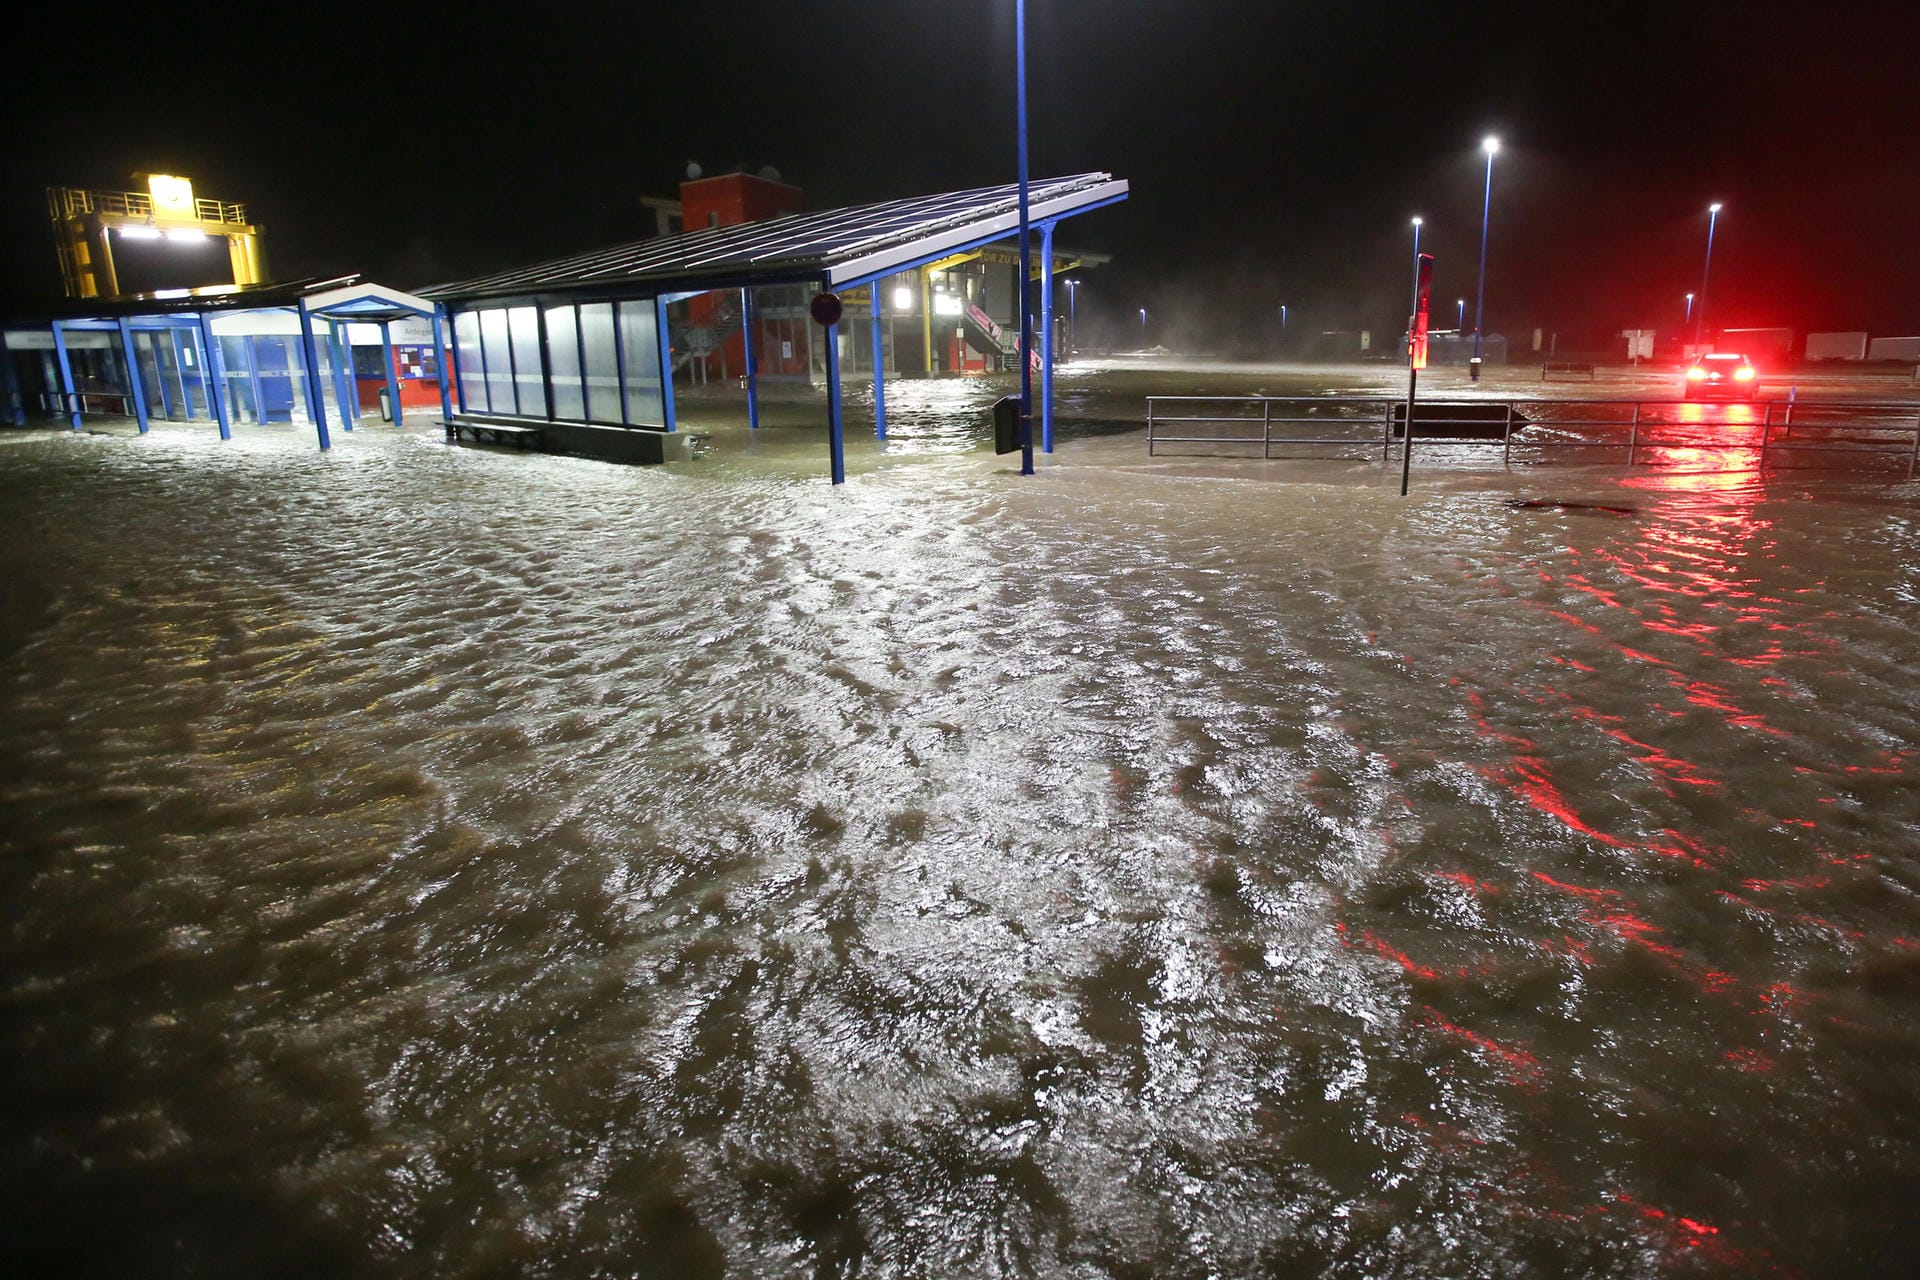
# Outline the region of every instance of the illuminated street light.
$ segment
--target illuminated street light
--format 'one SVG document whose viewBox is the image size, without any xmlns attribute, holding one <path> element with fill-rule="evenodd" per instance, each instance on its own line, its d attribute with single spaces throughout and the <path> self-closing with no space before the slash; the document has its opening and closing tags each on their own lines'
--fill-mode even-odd
<svg viewBox="0 0 1920 1280">
<path fill-rule="evenodd" d="M 1695 295 L 1692 291 L 1685 294 L 1686 314 L 1686 322 L 1690 324 L 1693 310 Z"/>
<path fill-rule="evenodd" d="M 1457 300 L 1458 313 L 1457 317 L 1456 332 L 1464 332 L 1464 314 L 1465 300 L 1462 298 Z"/>
<path fill-rule="evenodd" d="M 1068 292 L 1069 302 L 1068 333 L 1068 349 L 1070 353 L 1077 351 L 1077 313 L 1076 308 L 1078 279 L 1069 277 L 1064 282 Z"/>
<path fill-rule="evenodd" d="M 1494 158 L 1500 149 L 1498 137 L 1489 136 L 1482 142 L 1482 148 L 1487 157 L 1487 162 L 1483 216 L 1482 239 L 1476 311 L 1475 336 L 1472 369 L 1473 374 L 1477 379 L 1482 353 L 1482 339 L 1484 316 L 1484 297 L 1490 211 L 1491 185 Z"/>
<path fill-rule="evenodd" d="M 1282 322 L 1282 343 L 1285 341 L 1288 323 L 1288 308 L 1286 304 L 1280 304 L 1280 314 Z"/>
<path fill-rule="evenodd" d="M 1147 309 L 1143 307 L 1139 310 L 1142 328 L 1143 343 L 1145 340 L 1147 325 Z"/>
<path fill-rule="evenodd" d="M 1705 307 L 1712 252 L 1718 212 L 1723 208 L 1721 203 L 1715 202 L 1709 205 L 1710 218 L 1702 280 L 1697 302 L 1693 310 L 1694 332 L 1694 345 L 1697 353 L 1703 345 Z"/>
</svg>

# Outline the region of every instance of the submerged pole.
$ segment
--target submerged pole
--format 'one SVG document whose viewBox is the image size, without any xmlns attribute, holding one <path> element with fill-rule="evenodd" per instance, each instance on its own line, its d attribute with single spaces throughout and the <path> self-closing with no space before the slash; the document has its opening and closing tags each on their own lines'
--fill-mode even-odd
<svg viewBox="0 0 1920 1280">
<path fill-rule="evenodd" d="M 837 343 L 838 331 L 837 322 L 824 326 L 825 356 L 829 413 L 831 480 L 836 485 L 845 483 L 845 470 L 840 368 Z"/>
<path fill-rule="evenodd" d="M 1032 329 L 1030 309 L 1030 207 L 1028 181 L 1025 13 L 1024 0 L 1016 0 L 1016 48 L 1018 163 L 1019 297 L 1021 392 L 1019 429 L 1022 457 L 1021 475 L 1034 475 L 1032 428 Z"/>
</svg>

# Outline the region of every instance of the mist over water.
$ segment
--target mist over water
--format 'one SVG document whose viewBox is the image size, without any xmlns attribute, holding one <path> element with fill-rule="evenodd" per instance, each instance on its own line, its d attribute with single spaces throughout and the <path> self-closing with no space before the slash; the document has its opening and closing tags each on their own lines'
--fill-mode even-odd
<svg viewBox="0 0 1920 1280">
<path fill-rule="evenodd" d="M 1033 481 L 979 448 L 979 395 L 932 382 L 890 390 L 890 446 L 856 446 L 851 484 L 829 488 L 818 433 L 718 434 L 688 462 L 652 469 L 448 446 L 426 432 L 358 431 L 324 457 L 291 432 L 0 438 L 8 537 L 0 547 L 0 862 L 6 1250 L 20 1275 L 1269 1276 L 1898 1275 L 1920 1239 L 1920 848 L 1914 622 L 1920 615 L 1920 488 L 1891 474 L 1756 473 L 1735 454 L 1682 468 L 1436 466 L 1405 500 L 1380 464 L 1148 463 L 1139 434 L 1076 434 Z M 1089 381 L 1061 393 L 1112 422 L 1140 413 Z"/>
</svg>

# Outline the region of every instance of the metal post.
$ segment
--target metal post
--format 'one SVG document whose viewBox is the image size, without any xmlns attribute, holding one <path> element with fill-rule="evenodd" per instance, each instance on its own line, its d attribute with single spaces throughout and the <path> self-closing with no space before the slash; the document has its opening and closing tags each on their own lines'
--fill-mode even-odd
<svg viewBox="0 0 1920 1280">
<path fill-rule="evenodd" d="M 1767 461 L 1773 406 L 1773 402 L 1768 401 L 1764 409 L 1762 427 L 1762 437 L 1759 449 L 1759 465 L 1761 470 L 1765 469 Z"/>
<path fill-rule="evenodd" d="M 873 377 L 873 387 L 876 439 L 885 441 L 886 429 L 884 398 L 884 340 L 882 321 L 881 281 L 877 279 L 869 284 L 872 335 Z"/>
<path fill-rule="evenodd" d="M 676 431 L 676 410 L 672 374 L 672 349 L 667 313 L 667 303 L 663 298 L 655 297 L 656 333 L 660 364 L 660 377 L 664 425 L 665 431 L 672 432 Z M 620 330 L 616 322 L 616 336 Z"/>
<path fill-rule="evenodd" d="M 837 323 L 824 327 L 825 356 L 829 413 L 831 478 L 834 485 L 844 483 L 845 475 L 840 371 L 837 342 Z"/>
<path fill-rule="evenodd" d="M 1154 407 L 1154 397 L 1147 397 L 1147 434 L 1150 458 L 1154 455 L 1155 430 Z"/>
<path fill-rule="evenodd" d="M 1477 299 L 1474 350 L 1473 354 L 1476 361 L 1482 356 L 1482 345 L 1484 294 L 1490 214 L 1491 180 L 1493 168 L 1494 151 L 1488 149 L 1485 191 L 1483 206 L 1483 223 Z M 1411 421 L 1408 425 L 1408 440 L 1411 441 Z M 1480 367 L 1476 364 L 1475 371 Z"/>
<path fill-rule="evenodd" d="M 1383 463 L 1390 458 L 1391 448 L 1392 416 L 1393 401 L 1384 402 L 1383 417 L 1383 434 L 1382 449 Z"/>
<path fill-rule="evenodd" d="M 1920 463 L 1920 417 L 1916 417 L 1915 428 L 1915 441 L 1913 449 L 1910 453 L 1907 479 L 1911 479 L 1915 476 L 1916 465 Z"/>
<path fill-rule="evenodd" d="M 147 434 L 150 428 L 149 416 L 130 325 L 126 317 L 120 317 L 117 322 L 124 360 L 127 364 L 129 395 L 140 434 Z"/>
<path fill-rule="evenodd" d="M 443 413 L 443 420 L 450 421 L 453 417 L 447 365 L 449 357 L 442 320 L 442 307 L 438 303 L 431 318 L 432 338 L 434 345 L 438 387 Z"/>
<path fill-rule="evenodd" d="M 232 435 L 229 411 L 227 406 L 225 381 L 216 341 L 212 333 L 209 321 L 203 311 L 198 318 L 198 328 L 203 347 L 203 358 L 209 392 L 209 400 L 222 440 L 230 440 Z"/>
<path fill-rule="evenodd" d="M 447 381 L 451 379 L 453 399 L 462 414 L 469 412 L 460 365 L 457 328 L 450 310 L 443 304 L 437 304 L 437 316 L 443 324 L 446 343 L 437 356 L 444 361 L 450 361 L 453 367 L 444 373 L 442 379 L 443 405 L 446 401 Z M 584 371 L 584 352 L 581 364 Z"/>
<path fill-rule="evenodd" d="M 1410 482 L 1410 466 L 1414 428 L 1414 411 L 1416 400 L 1417 376 L 1418 370 L 1413 361 L 1409 362 L 1409 386 L 1405 427 L 1403 441 L 1403 464 L 1400 493 L 1402 497 L 1408 494 Z"/>
<path fill-rule="evenodd" d="M 1271 402 L 1263 397 L 1261 401 L 1263 413 L 1263 459 L 1270 459 L 1271 433 Z"/>
<path fill-rule="evenodd" d="M 921 289 L 921 303 L 924 362 L 924 374 L 930 378 L 935 372 L 933 356 L 931 316 L 931 272 L 926 266 L 919 269 Z M 1918 376 L 1920 376 L 1920 366 L 1916 366 Z"/>
<path fill-rule="evenodd" d="M 6 397 L 5 415 L 15 426 L 24 427 L 26 423 L 24 401 L 11 353 L 6 345 L 4 328 L 0 326 L 0 385 Z"/>
<path fill-rule="evenodd" d="M 65 341 L 64 326 L 58 321 L 53 321 L 52 330 L 62 388 L 62 404 L 70 417 L 71 429 L 77 432 L 82 430 L 80 402 L 74 388 L 70 361 Z"/>
<path fill-rule="evenodd" d="M 319 381 L 317 344 L 313 327 L 311 313 L 302 298 L 298 306 L 304 379 L 310 419 L 315 428 L 319 445 L 323 451 L 330 449 L 330 438 L 325 420 L 322 389 Z"/>
<path fill-rule="evenodd" d="M 1512 403 L 1508 402 L 1505 407 L 1505 421 L 1503 439 L 1503 465 L 1510 465 L 1511 455 L 1511 440 L 1514 416 Z"/>
<path fill-rule="evenodd" d="M 1627 464 L 1630 468 L 1634 463 L 1637 446 L 1637 432 L 1640 419 L 1641 405 L 1637 400 L 1634 405 L 1628 447 Z"/>
<path fill-rule="evenodd" d="M 174 414 L 167 371 L 159 359 L 160 352 L 159 335 L 157 331 L 149 332 L 150 346 L 154 354 L 156 366 L 156 377 L 161 405 L 162 417 L 172 419 Z"/>
<path fill-rule="evenodd" d="M 1021 475 L 1033 475 L 1032 408 L 1032 341 L 1030 307 L 1030 204 L 1029 199 L 1026 84 L 1025 0 L 1016 0 L 1016 53 L 1018 158 L 1019 304 L 1021 381 L 1020 434 L 1022 458 Z"/>
<path fill-rule="evenodd" d="M 587 364 L 582 306 L 576 305 L 571 308 L 574 316 L 575 337 L 580 371 L 580 389 L 583 421 L 592 422 L 592 417 L 589 384 L 589 372 Z"/>
<path fill-rule="evenodd" d="M 256 346 L 257 336 L 246 334 L 243 338 L 247 359 L 247 364 L 254 409 L 254 420 L 256 425 L 262 425 L 266 422 L 264 402 L 262 396 L 263 390 L 258 370 Z"/>
<path fill-rule="evenodd" d="M 396 428 L 403 427 L 403 414 L 400 396 L 400 390 L 390 333 L 390 320 L 382 320 L 380 324 L 383 360 L 389 396 L 392 425 Z M 541 319 L 541 328 L 544 368 L 544 319 Z M 536 315 L 543 314 L 536 308 Z"/>
<path fill-rule="evenodd" d="M 743 287 L 741 291 L 741 304 L 744 364 L 749 428 L 758 430 L 759 424 L 757 397 L 757 360 L 751 290 Z"/>
<path fill-rule="evenodd" d="M 176 372 L 178 376 L 183 418 L 190 421 L 195 415 L 195 408 L 187 378 L 185 361 L 180 346 L 178 330 L 169 323 L 165 330 L 175 362 Z"/>
<path fill-rule="evenodd" d="M 1041 405 L 1042 450 L 1049 455 L 1053 450 L 1053 387 L 1054 365 L 1053 300 L 1053 251 L 1054 221 L 1048 220 L 1042 224 L 1042 253 L 1040 303 L 1040 315 L 1042 380 Z"/>
<path fill-rule="evenodd" d="M 329 345 L 329 357 L 338 413 L 344 431 L 351 432 L 358 421 L 357 381 L 352 368 L 350 343 L 347 339 L 340 324 L 330 319 L 328 323 Z"/>
</svg>

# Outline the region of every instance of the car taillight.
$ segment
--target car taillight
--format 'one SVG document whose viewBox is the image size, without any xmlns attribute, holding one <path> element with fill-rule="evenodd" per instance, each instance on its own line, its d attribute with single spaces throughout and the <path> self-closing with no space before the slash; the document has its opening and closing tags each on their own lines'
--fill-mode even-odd
<svg viewBox="0 0 1920 1280">
<path fill-rule="evenodd" d="M 1704 368 L 1697 366 L 1689 368 L 1686 373 L 1687 378 L 1692 381 L 1702 381 L 1706 379 L 1708 373 Z"/>
<path fill-rule="evenodd" d="M 1750 381 L 1754 379 L 1756 375 L 1756 371 L 1750 367 L 1741 367 L 1734 372 L 1734 378 L 1738 381 Z"/>
</svg>

